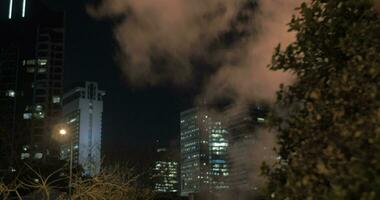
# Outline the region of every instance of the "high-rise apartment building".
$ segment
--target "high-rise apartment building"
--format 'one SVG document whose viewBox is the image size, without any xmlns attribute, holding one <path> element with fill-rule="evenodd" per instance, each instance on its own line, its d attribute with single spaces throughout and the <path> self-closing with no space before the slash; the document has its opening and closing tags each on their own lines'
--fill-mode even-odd
<svg viewBox="0 0 380 200">
<path fill-rule="evenodd" d="M 227 131 L 223 126 L 221 120 L 214 116 L 205 108 L 198 107 L 185 111 L 181 113 L 180 130 L 181 131 L 180 138 L 180 156 L 180 191 L 182 196 L 186 196 L 199 193 L 211 193 L 228 188 L 227 182 L 227 178 L 229 175 L 229 169 L 227 157 L 228 146 Z"/>
<path fill-rule="evenodd" d="M 32 159 L 40 159 L 48 155 L 53 155 L 55 149 L 51 139 L 52 128 L 58 121 L 60 117 L 62 108 L 61 103 L 63 88 L 64 44 L 64 13 L 52 10 L 40 0 L 11 0 L 9 1 L 1 1 L 0 24 L 1 28 L 0 47 L 0 109 L 1 119 L 0 130 L 6 132 L 7 136 L 0 141 L 11 145 L 2 151 L 8 152 L 9 158 L 2 156 L 0 160 L 5 161 L 0 163 L 7 163 L 11 158 Z"/>
<path fill-rule="evenodd" d="M 99 90 L 97 82 L 85 82 L 84 85 L 76 87 L 64 94 L 63 101 L 63 120 L 66 125 L 69 139 L 61 147 L 61 159 L 70 159 L 70 150 L 73 149 L 73 163 L 75 167 L 80 167 L 84 170 L 84 174 L 91 176 L 95 175 L 100 171 L 101 165 L 101 152 L 102 130 L 103 97 L 106 92 Z"/>
</svg>

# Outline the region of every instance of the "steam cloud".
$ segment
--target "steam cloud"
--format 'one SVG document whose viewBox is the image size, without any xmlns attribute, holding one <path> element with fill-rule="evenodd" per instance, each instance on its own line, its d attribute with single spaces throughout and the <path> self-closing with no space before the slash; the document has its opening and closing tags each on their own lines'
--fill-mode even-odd
<svg viewBox="0 0 380 200">
<path fill-rule="evenodd" d="M 218 69 L 210 78 L 209 83 L 205 85 L 204 96 L 209 99 L 227 95 L 231 96 L 238 101 L 250 101 L 254 99 L 272 100 L 276 91 L 281 83 L 289 83 L 292 79 L 290 74 L 282 72 L 274 72 L 267 69 L 267 65 L 271 62 L 271 56 L 278 43 L 285 45 L 294 39 L 294 34 L 288 33 L 286 24 L 294 12 L 294 9 L 302 0 L 287 1 L 281 0 L 264 0 L 258 1 L 259 7 L 254 16 L 248 23 L 239 23 L 236 29 L 247 30 L 251 33 L 230 47 L 209 53 L 210 45 L 221 40 L 220 36 L 232 29 L 232 24 L 248 0 L 216 0 L 208 1 L 196 0 L 192 1 L 180 0 L 103 0 L 99 6 L 89 6 L 88 10 L 91 15 L 100 18 L 115 18 L 115 37 L 119 46 L 118 59 L 128 80 L 136 86 L 158 84 L 164 82 L 171 82 L 177 84 L 185 84 L 192 79 L 194 69 L 200 66 L 192 64 L 192 59 L 202 57 L 222 64 L 215 64 Z"/>
<path fill-rule="evenodd" d="M 288 84 L 294 79 L 290 73 L 274 71 L 270 71 L 267 67 L 271 60 L 274 49 L 280 42 L 283 47 L 295 40 L 295 34 L 287 32 L 287 24 L 290 20 L 296 6 L 301 4 L 300 0 L 293 1 L 273 0 L 260 0 L 258 12 L 255 16 L 254 20 L 248 25 L 258 27 L 258 30 L 243 42 L 234 48 L 227 51 L 223 57 L 229 57 L 233 54 L 240 62 L 233 65 L 224 65 L 219 70 L 211 79 L 209 84 L 207 85 L 205 94 L 212 97 L 225 95 L 232 91 L 237 104 L 238 103 L 246 103 L 263 100 L 268 101 L 273 101 L 275 97 L 275 93 L 278 89 L 280 84 Z"/>
<path fill-rule="evenodd" d="M 248 0 L 108 0 L 104 0 L 98 5 L 88 7 L 89 14 L 99 18 L 110 18 L 115 20 L 115 37 L 119 46 L 118 58 L 129 82 L 136 86 L 153 85 L 168 82 L 181 85 L 191 81 L 198 66 L 192 60 L 203 59 L 213 67 L 214 71 L 208 78 L 200 96 L 202 100 L 211 101 L 220 98 L 228 97 L 238 106 L 260 101 L 273 102 L 280 84 L 290 84 L 294 78 L 289 72 L 270 71 L 267 67 L 270 63 L 274 49 L 280 42 L 283 47 L 295 40 L 295 33 L 289 33 L 287 25 L 293 14 L 296 14 L 295 8 L 301 4 L 302 0 L 257 0 L 258 7 L 252 12 L 245 10 Z M 251 161 L 262 161 L 262 148 L 272 149 L 274 144 L 272 134 L 265 130 L 260 130 L 257 142 L 252 155 Z M 224 36 L 229 33 L 234 33 L 238 39 L 225 39 Z M 255 180 L 258 176 L 258 167 L 256 163 L 256 174 L 251 175 Z M 249 18 L 244 20 L 239 20 L 242 15 Z M 227 45 L 226 40 L 234 40 Z M 214 45 L 219 43 L 225 43 L 225 45 Z M 271 152 L 267 157 L 273 157 Z"/>
<path fill-rule="evenodd" d="M 135 85 L 156 84 L 167 81 L 182 84 L 191 79 L 193 68 L 194 67 L 191 63 L 191 58 L 204 54 L 208 45 L 213 41 L 217 39 L 219 34 L 228 30 L 231 20 L 235 18 L 240 6 L 244 0 L 236 0 L 232 1 L 220 0 L 205 1 L 199 0 L 192 1 L 180 0 L 104 0 L 97 8 L 89 7 L 89 11 L 93 16 L 102 17 L 120 18 L 115 29 L 115 36 L 120 48 L 119 58 L 123 66 L 122 68 L 130 82 Z M 158 64 L 160 60 L 164 64 Z"/>
</svg>

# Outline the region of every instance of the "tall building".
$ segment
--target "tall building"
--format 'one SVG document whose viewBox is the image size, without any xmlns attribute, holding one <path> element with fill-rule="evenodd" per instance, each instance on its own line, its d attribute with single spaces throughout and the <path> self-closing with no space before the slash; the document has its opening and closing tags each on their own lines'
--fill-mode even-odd
<svg viewBox="0 0 380 200">
<path fill-rule="evenodd" d="M 157 160 L 154 162 L 153 175 L 153 189 L 155 192 L 162 193 L 177 193 L 179 190 L 178 185 L 179 187 L 178 181 L 179 183 L 178 176 L 179 167 L 178 163 L 175 158 L 170 152 L 167 148 L 159 147 L 158 147 L 156 151 L 156 156 Z"/>
<path fill-rule="evenodd" d="M 51 138 L 53 124 L 56 124 L 60 117 L 62 108 L 61 103 L 63 88 L 64 46 L 64 13 L 50 9 L 48 5 L 44 4 L 42 0 L 11 0 L 9 1 L 1 1 L 0 6 L 0 24 L 1 28 L 0 47 L 0 110 L 1 118 L 0 131 L 5 132 L 7 136 L 2 138 L 1 142 L 10 144 L 8 149 L 2 151 L 9 152 L 10 157 L 6 158 L 3 155 L 0 160 L 5 161 L 0 163 L 6 163 L 13 158 L 19 158 L 22 151 L 22 159 L 40 159 L 48 155 L 54 155 L 55 146 Z"/>
<path fill-rule="evenodd" d="M 227 178 L 229 174 L 227 158 L 228 143 L 227 136 L 227 131 L 223 126 L 220 120 L 212 115 L 207 109 L 199 107 L 182 112 L 180 116 L 181 119 L 180 124 L 180 150 L 181 159 L 180 162 L 180 188 L 181 196 L 188 196 L 193 194 L 206 193 L 211 193 L 228 188 L 227 182 Z"/>
<path fill-rule="evenodd" d="M 253 158 L 254 151 L 252 152 L 257 142 L 257 132 L 266 119 L 267 112 L 267 108 L 260 106 L 241 106 L 240 108 L 236 108 L 232 111 L 230 110 L 225 116 L 225 123 L 227 130 L 228 128 L 230 145 L 229 152 L 230 174 L 228 182 L 230 189 L 237 191 L 236 198 L 243 192 L 247 192 L 257 190 L 257 180 L 254 180 L 253 174 L 259 174 L 254 167 L 255 166 L 260 165 L 253 160 L 248 158 Z"/>
<path fill-rule="evenodd" d="M 70 155 L 71 143 L 73 146 L 73 163 L 76 167 L 80 166 L 84 170 L 84 174 L 91 176 L 96 175 L 99 171 L 101 167 L 101 152 L 102 130 L 103 97 L 106 92 L 99 90 L 97 83 L 93 82 L 86 82 L 81 86 L 76 87 L 64 94 L 63 101 L 63 117 L 64 121 L 67 125 L 69 140 L 61 146 L 61 159 L 69 159 Z"/>
</svg>

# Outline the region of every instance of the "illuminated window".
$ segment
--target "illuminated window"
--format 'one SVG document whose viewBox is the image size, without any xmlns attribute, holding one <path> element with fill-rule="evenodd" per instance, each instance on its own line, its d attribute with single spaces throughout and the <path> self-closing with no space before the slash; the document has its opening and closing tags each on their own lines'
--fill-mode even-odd
<svg viewBox="0 0 380 200">
<path fill-rule="evenodd" d="M 47 63 L 47 59 L 38 59 L 38 65 L 41 66 L 45 66 Z"/>
<path fill-rule="evenodd" d="M 52 101 L 54 104 L 57 104 L 61 102 L 61 98 L 58 96 L 53 96 Z"/>
<path fill-rule="evenodd" d="M 28 153 L 21 153 L 21 160 L 27 159 L 30 158 L 30 154 Z"/>
<path fill-rule="evenodd" d="M 11 97 L 15 97 L 15 91 L 13 90 L 9 90 L 6 92 L 6 96 Z"/>
<path fill-rule="evenodd" d="M 40 119 L 46 118 L 45 117 L 45 116 L 44 112 L 36 112 L 38 113 L 34 113 L 35 118 Z"/>
<path fill-rule="evenodd" d="M 76 121 L 76 118 L 72 118 L 68 123 L 72 123 Z"/>
<path fill-rule="evenodd" d="M 32 113 L 24 113 L 23 115 L 23 119 L 31 119 L 32 117 Z"/>
<path fill-rule="evenodd" d="M 34 159 L 42 159 L 43 155 L 42 153 L 35 153 L 34 155 Z"/>
<path fill-rule="evenodd" d="M 42 111 L 43 108 L 42 105 L 36 105 L 35 108 L 36 111 Z"/>
<path fill-rule="evenodd" d="M 263 118 L 257 118 L 257 121 L 260 122 L 264 122 L 266 120 Z"/>
</svg>

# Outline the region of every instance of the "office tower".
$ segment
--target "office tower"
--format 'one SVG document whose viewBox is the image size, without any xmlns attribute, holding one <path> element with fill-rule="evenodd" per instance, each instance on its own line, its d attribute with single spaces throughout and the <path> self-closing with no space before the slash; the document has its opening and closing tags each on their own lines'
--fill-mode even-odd
<svg viewBox="0 0 380 200">
<path fill-rule="evenodd" d="M 153 189 L 155 192 L 162 193 L 177 193 L 179 189 L 178 186 L 179 186 L 178 181 L 178 173 L 179 167 L 174 155 L 167 148 L 159 147 L 156 151 L 156 156 L 154 156 L 158 159 L 154 162 L 153 175 Z"/>
<path fill-rule="evenodd" d="M 0 110 L 2 123 L 0 125 L 0 129 L 8 135 L 4 137 L 2 136 L 3 143 L 10 144 L 6 151 L 9 156 L 7 159 L 3 155 L 0 160 L 5 161 L 0 163 L 7 163 L 16 158 L 27 159 L 40 159 L 50 155 L 54 155 L 55 146 L 51 140 L 52 128 L 60 118 L 62 108 L 61 103 L 63 80 L 64 52 L 64 13 L 52 10 L 40 0 L 27 1 L 27 0 L 12 0 L 8 1 L 1 1 L 1 9 L 4 9 L 3 4 L 6 3 L 8 10 L 2 10 L 0 17 L 1 34 L 0 41 Z"/>
<path fill-rule="evenodd" d="M 253 175 L 254 174 L 261 174 L 253 166 L 260 166 L 260 163 L 254 163 L 253 156 L 254 152 L 252 152 L 256 144 L 259 145 L 257 139 L 258 130 L 265 121 L 267 113 L 267 108 L 260 106 L 242 106 L 240 107 L 236 107 L 232 110 L 227 108 L 228 112 L 225 115 L 225 124 L 229 133 L 229 137 L 228 137 L 230 144 L 229 152 L 230 174 L 228 183 L 231 189 L 237 191 L 236 197 L 243 192 L 254 191 L 258 189 L 257 181 Z"/>
<path fill-rule="evenodd" d="M 69 139 L 61 146 L 61 159 L 70 159 L 70 150 L 73 149 L 73 164 L 76 168 L 80 166 L 84 171 L 84 174 L 91 176 L 95 175 L 99 172 L 101 165 L 101 151 L 102 129 L 103 96 L 106 95 L 104 91 L 99 90 L 97 83 L 93 82 L 86 82 L 82 85 L 74 88 L 64 94 L 63 101 L 63 120 L 66 125 Z"/>
<path fill-rule="evenodd" d="M 227 139 L 227 132 L 218 118 L 214 116 L 205 108 L 198 107 L 188 110 L 181 113 L 180 129 L 181 133 L 180 138 L 181 154 L 180 169 L 180 182 L 181 196 L 186 196 L 199 193 L 211 193 L 228 188 L 226 180 L 229 174 L 227 159 L 228 142 Z"/>
</svg>

